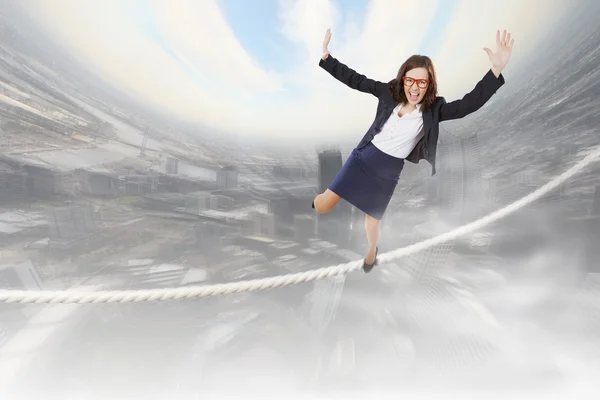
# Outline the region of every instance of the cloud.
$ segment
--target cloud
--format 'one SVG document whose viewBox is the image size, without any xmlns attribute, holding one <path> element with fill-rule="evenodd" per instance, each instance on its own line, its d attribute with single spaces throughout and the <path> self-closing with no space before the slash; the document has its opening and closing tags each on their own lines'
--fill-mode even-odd
<svg viewBox="0 0 600 400">
<path fill-rule="evenodd" d="M 321 55 L 321 46 L 318 45 L 323 41 L 325 28 L 332 28 L 339 22 L 340 16 L 339 11 L 330 0 L 280 0 L 279 5 L 280 5 L 279 16 L 281 21 L 280 32 L 292 43 L 298 43 L 305 47 L 307 57 L 312 60 Z"/>
<path fill-rule="evenodd" d="M 164 1 L 154 0 L 151 4 L 157 19 L 161 34 L 167 43 L 185 55 L 191 64 L 201 66 L 203 73 L 213 77 L 217 77 L 220 82 L 225 83 L 230 88 L 245 91 L 270 93 L 281 89 L 281 83 L 274 70 L 262 70 L 242 46 L 225 19 L 221 11 L 217 0 L 209 0 L 195 1 L 191 0 L 179 1 Z M 222 91 L 220 86 L 218 91 Z"/>
<path fill-rule="evenodd" d="M 516 43 L 510 63 L 505 72 L 507 79 L 518 67 L 527 65 L 527 55 L 550 29 L 554 20 L 560 16 L 566 6 L 565 2 L 549 0 L 548 6 L 540 13 L 539 3 L 534 2 L 475 0 L 461 0 L 457 6 L 453 18 L 440 36 L 439 52 L 430 55 L 436 65 L 441 95 L 450 100 L 460 98 L 474 87 L 492 65 L 482 47 L 495 48 L 496 29 L 508 29 L 512 34 Z M 436 0 L 416 1 L 392 1 L 374 0 L 369 3 L 363 31 L 339 29 L 340 33 L 334 30 L 330 48 L 332 55 L 350 67 L 371 78 L 386 82 L 395 76 L 398 68 L 409 55 L 414 54 L 428 30 L 439 4 Z M 316 67 L 317 61 L 307 60 L 306 71 L 300 69 L 289 80 L 301 75 L 305 80 L 305 86 L 314 96 L 293 111 L 303 120 L 302 128 L 317 135 L 329 130 L 356 136 L 357 142 L 372 121 L 376 104 L 371 96 L 350 90 Z M 324 21 L 316 19 L 319 23 L 303 24 L 292 37 L 311 37 L 315 48 L 319 48 L 326 27 Z M 417 17 L 414 13 L 407 16 L 406 10 L 428 10 Z M 296 0 L 297 7 L 310 0 Z M 321 37 L 317 41 L 317 31 L 322 30 Z M 340 15 L 339 11 L 325 14 Z M 290 118 L 284 110 L 285 119 Z M 289 15 L 284 21 L 293 19 Z"/>
<path fill-rule="evenodd" d="M 272 55 L 273 59 L 287 57 L 298 61 L 286 70 L 276 71 L 263 61 L 262 67 L 242 45 L 221 11 L 218 0 L 178 0 L 145 2 L 145 11 L 156 17 L 155 35 L 150 36 L 136 23 L 135 6 L 141 3 L 130 0 L 97 1 L 53 0 L 24 0 L 21 5 L 51 35 L 96 75 L 140 101 L 183 118 L 244 136 L 276 137 L 280 140 L 316 140 L 359 139 L 371 123 L 377 100 L 370 95 L 353 91 L 334 79 L 317 65 L 326 28 L 332 28 L 331 52 L 334 57 L 370 78 L 386 82 L 395 76 L 400 65 L 410 55 L 415 53 L 429 29 L 441 0 L 371 0 L 362 21 L 344 19 L 343 1 L 323 0 L 281 0 L 279 4 L 280 25 L 273 28 L 274 35 L 283 35 L 290 43 L 285 52 Z M 495 48 L 495 29 L 509 29 L 516 38 L 515 49 L 506 76 L 520 64 L 527 65 L 527 53 L 551 26 L 552 20 L 566 7 L 565 2 L 550 0 L 542 13 L 537 2 L 474 0 L 462 0 L 457 6 L 455 15 L 440 37 L 439 51 L 431 56 L 437 69 L 441 95 L 449 99 L 459 98 L 473 87 L 491 65 L 482 47 Z M 418 15 L 407 10 L 425 10 Z"/>
<path fill-rule="evenodd" d="M 522 65 L 526 65 L 528 54 L 547 32 L 555 18 L 559 16 L 567 5 L 564 1 L 547 0 L 544 4 L 544 8 L 540 10 L 540 3 L 533 1 L 505 0 L 501 1 L 463 0 L 459 3 L 454 17 L 441 35 L 443 40 L 438 52 L 432 58 L 436 66 L 440 94 L 448 100 L 459 98 L 472 89 L 475 85 L 491 67 L 491 63 L 483 48 L 488 47 L 494 52 L 496 48 L 496 30 L 507 29 L 515 40 L 511 59 L 504 72 L 506 79 Z"/>
<path fill-rule="evenodd" d="M 322 141 L 324 133 L 328 138 L 336 137 L 349 139 L 367 129 L 373 117 L 376 100 L 372 95 L 354 91 L 337 81 L 318 66 L 322 42 L 327 28 L 332 27 L 332 37 L 329 48 L 332 55 L 351 68 L 373 79 L 387 82 L 395 76 L 399 67 L 406 57 L 415 52 L 437 8 L 437 0 L 407 1 L 373 1 L 369 3 L 362 32 L 356 30 L 356 25 L 349 29 L 344 29 L 344 22 L 339 19 L 342 14 L 332 1 L 324 0 L 287 0 L 283 2 L 281 17 L 286 37 L 304 45 L 306 58 L 296 69 L 288 72 L 285 79 L 308 92 L 301 103 L 294 102 L 293 107 L 279 107 L 277 114 L 265 128 L 272 130 L 285 126 L 289 135 L 307 137 Z M 407 18 L 398 24 L 399 16 L 404 16 L 406 9 L 420 9 L 432 10 L 423 18 Z M 298 121 L 293 128 L 284 122 L 291 120 Z M 402 40 L 407 32 L 411 32 L 409 40 Z"/>
<path fill-rule="evenodd" d="M 130 18 L 131 1 L 90 1 L 64 0 L 58 3 L 48 0 L 27 0 L 21 4 L 32 17 L 91 71 L 124 92 L 154 107 L 168 110 L 177 116 L 226 129 L 236 130 L 244 127 L 248 119 L 252 119 L 252 113 L 239 105 L 262 93 L 272 93 L 281 89 L 281 82 L 273 71 L 263 71 L 243 49 L 220 14 L 216 0 L 205 0 L 200 3 L 189 0 L 149 3 L 159 19 L 158 31 L 167 39 L 170 51 L 149 38 Z M 237 108 L 238 118 L 232 118 L 228 115 Z"/>
</svg>

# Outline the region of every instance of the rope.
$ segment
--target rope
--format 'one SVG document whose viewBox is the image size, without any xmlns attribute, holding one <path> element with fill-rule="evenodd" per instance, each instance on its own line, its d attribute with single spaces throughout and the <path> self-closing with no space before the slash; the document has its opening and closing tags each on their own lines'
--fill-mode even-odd
<svg viewBox="0 0 600 400">
<path fill-rule="evenodd" d="M 303 283 L 349 273 L 362 268 L 362 260 L 351 262 L 309 271 L 253 280 L 201 286 L 140 290 L 108 291 L 87 292 L 77 291 L 36 291 L 4 290 L 0 291 L 0 302 L 9 303 L 64 304 L 121 303 L 163 300 L 187 299 L 263 290 Z M 445 233 L 409 246 L 398 249 L 378 256 L 378 260 L 383 263 L 409 255 L 457 238 L 479 229 L 515 212 L 538 199 L 567 180 L 600 157 L 600 146 L 575 165 L 537 190 L 505 207 L 475 221 Z"/>
</svg>

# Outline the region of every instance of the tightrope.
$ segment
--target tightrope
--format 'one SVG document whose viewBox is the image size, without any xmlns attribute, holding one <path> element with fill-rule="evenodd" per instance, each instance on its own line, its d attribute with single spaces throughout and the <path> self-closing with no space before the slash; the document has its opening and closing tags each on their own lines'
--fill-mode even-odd
<svg viewBox="0 0 600 400">
<path fill-rule="evenodd" d="M 320 279 L 346 274 L 361 269 L 363 260 L 358 260 L 349 263 L 298 273 L 252 280 L 211 285 L 140 290 L 107 291 L 87 292 L 71 290 L 61 291 L 38 291 L 0 290 L 0 303 L 69 304 L 122 303 L 149 301 L 187 299 L 263 290 L 309 282 Z M 415 253 L 475 231 L 520 209 L 538 199 L 567 180 L 600 157 L 600 146 L 571 168 L 541 187 L 524 197 L 506 206 L 475 221 L 434 237 L 378 256 L 379 262 L 383 263 Z"/>
</svg>

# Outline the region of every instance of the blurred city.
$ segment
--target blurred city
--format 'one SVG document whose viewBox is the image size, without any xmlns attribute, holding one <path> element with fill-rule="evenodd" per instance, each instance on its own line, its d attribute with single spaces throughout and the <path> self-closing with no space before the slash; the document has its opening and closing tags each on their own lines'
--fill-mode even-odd
<svg viewBox="0 0 600 400">
<path fill-rule="evenodd" d="M 95 398 L 191 399 L 226 393 L 287 393 L 278 399 L 317 394 L 325 396 L 374 388 L 382 393 L 400 393 L 407 390 L 495 390 L 501 394 L 526 390 L 556 392 L 576 385 L 596 387 L 600 363 L 600 165 L 595 164 L 533 204 L 472 234 L 375 267 L 369 276 L 362 272 L 269 290 L 196 299 L 117 304 L 73 305 L 0 304 L 0 394 L 3 399 Z M 93 85 L 81 71 L 65 68 L 64 56 L 30 40 L 16 22 L 2 15 L 0 41 L 0 289 L 39 290 L 103 290 L 148 289 L 233 282 L 295 273 L 363 259 L 367 251 L 363 213 L 343 201 L 331 214 L 316 214 L 310 203 L 335 177 L 359 136 L 337 146 L 297 148 L 256 145 L 196 133 L 129 107 L 126 101 Z M 540 56 L 530 68 L 532 76 L 516 76 L 510 88 L 500 90 L 491 102 L 469 119 L 448 122 L 441 127 L 437 174 L 432 177 L 428 163 L 407 164 L 382 225 L 381 254 L 440 234 L 481 217 L 527 195 L 566 170 L 599 145 L 600 37 L 595 12 L 587 15 L 568 39 L 559 34 L 550 45 L 562 52 L 551 64 Z"/>
</svg>

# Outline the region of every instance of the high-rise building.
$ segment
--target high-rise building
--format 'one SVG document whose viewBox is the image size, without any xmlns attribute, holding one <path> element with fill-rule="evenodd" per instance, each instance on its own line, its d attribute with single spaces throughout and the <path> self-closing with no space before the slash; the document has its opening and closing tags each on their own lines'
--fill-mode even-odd
<svg viewBox="0 0 600 400">
<path fill-rule="evenodd" d="M 596 185 L 595 188 L 592 210 L 591 214 L 594 215 L 600 215 L 600 185 Z"/>
<path fill-rule="evenodd" d="M 462 220 L 471 220 L 480 217 L 482 212 L 487 211 L 485 205 L 485 196 L 481 170 L 480 148 L 477 134 L 473 134 L 465 138 L 460 138 L 460 147 L 462 158 L 462 188 L 463 192 L 462 197 Z"/>
<path fill-rule="evenodd" d="M 286 179 L 293 180 L 306 179 L 308 175 L 306 168 L 294 166 L 274 165 L 272 168 L 273 176 L 278 179 Z"/>
<path fill-rule="evenodd" d="M 438 204 L 440 197 L 439 198 L 440 192 L 440 188 L 439 175 L 435 175 L 430 177 L 426 180 L 426 190 L 427 200 L 430 205 Z"/>
<path fill-rule="evenodd" d="M 574 143 L 570 142 L 560 143 L 558 154 L 559 153 L 563 161 L 569 162 L 573 160 L 578 151 L 578 145 Z"/>
<path fill-rule="evenodd" d="M 294 215 L 294 222 L 295 240 L 299 242 L 306 242 L 310 238 L 314 236 L 315 220 L 313 216 L 300 214 L 302 215 Z"/>
<path fill-rule="evenodd" d="M 317 229 L 320 236 L 330 241 L 343 246 L 348 244 L 350 240 L 351 212 L 352 208 L 348 202 L 342 199 L 334 209 L 327 213 L 319 213 L 317 219 Z M 319 164 L 318 171 L 318 177 L 319 191 L 324 192 L 342 168 L 342 158 L 340 150 L 329 150 L 318 153 L 318 160 Z"/>
<path fill-rule="evenodd" d="M 99 215 L 96 214 L 92 205 L 69 205 L 71 206 L 61 207 L 54 209 L 49 217 L 50 237 L 51 244 L 68 244 L 83 239 L 91 234 L 100 227 L 99 220 Z"/>
<path fill-rule="evenodd" d="M 217 183 L 219 187 L 225 189 L 234 188 L 238 186 L 238 171 L 236 167 L 229 165 L 221 168 L 217 173 Z"/>
<path fill-rule="evenodd" d="M 177 175 L 178 173 L 179 160 L 171 157 L 169 157 L 166 161 L 166 173 L 172 175 Z"/>
<path fill-rule="evenodd" d="M 497 199 L 497 182 L 495 177 L 491 177 L 482 179 L 483 192 L 484 200 L 484 205 L 488 210 L 492 210 L 497 208 L 498 204 Z"/>
<path fill-rule="evenodd" d="M 194 226 L 194 230 L 197 247 L 198 250 L 203 256 L 208 258 L 217 257 L 221 250 L 223 237 L 225 234 L 225 230 L 223 226 L 215 222 L 209 221 L 200 221 Z"/>
<path fill-rule="evenodd" d="M 187 212 L 194 213 L 205 211 L 211 208 L 211 193 L 207 191 L 205 192 L 195 192 L 185 195 L 185 208 Z"/>
<path fill-rule="evenodd" d="M 211 194 L 209 198 L 210 209 L 215 210 L 229 211 L 235 208 L 235 199 L 232 197 L 223 195 L 219 195 Z"/>
<path fill-rule="evenodd" d="M 293 214 L 290 205 L 290 200 L 289 196 L 280 196 L 269 199 L 268 211 L 274 215 L 276 225 L 280 226 L 283 225 L 289 225 L 293 224 Z"/>
<path fill-rule="evenodd" d="M 437 197 L 439 204 L 450 214 L 463 220 L 471 220 L 478 217 L 487 210 L 486 193 L 482 177 L 480 148 L 477 133 L 461 138 L 455 138 L 450 135 L 440 142 L 438 149 L 438 174 L 437 179 L 439 183 L 437 193 L 431 187 L 428 191 L 430 200 Z"/>
<path fill-rule="evenodd" d="M 253 230 L 252 235 L 259 236 L 273 237 L 276 233 L 275 219 L 273 214 L 269 213 L 264 213 L 256 212 L 251 214 L 252 221 L 253 225 Z"/>
<path fill-rule="evenodd" d="M 7 169 L 3 170 L 0 165 L 0 203 L 4 204 L 22 201 L 27 197 L 26 186 L 27 178 L 25 173 L 21 171 L 15 171 Z"/>
<path fill-rule="evenodd" d="M 342 156 L 340 150 L 327 150 L 319 153 L 318 156 L 318 174 L 319 192 L 324 192 L 340 171 L 342 166 Z"/>
<path fill-rule="evenodd" d="M 309 314 L 309 318 L 312 326 L 318 335 L 322 335 L 335 315 L 340 301 L 345 281 L 345 275 L 335 276 L 324 279 L 320 279 L 314 282 L 311 294 L 311 305 Z"/>
<path fill-rule="evenodd" d="M 450 240 L 430 247 L 424 250 L 416 252 L 406 256 L 402 260 L 402 267 L 406 272 L 410 276 L 417 282 L 424 282 L 426 286 L 430 279 L 446 273 L 450 271 L 453 265 L 452 260 L 454 241 Z M 413 231 L 411 244 L 415 244 L 449 231 L 449 227 L 441 223 L 433 217 L 430 221 L 416 226 Z"/>
<path fill-rule="evenodd" d="M 452 139 L 440 140 L 438 148 L 437 165 L 437 172 L 439 184 L 439 188 L 438 193 L 440 206 L 444 209 L 446 214 L 453 215 L 459 215 L 462 210 L 464 190 L 463 189 L 463 161 L 461 153 L 461 149 L 459 141 L 451 138 Z"/>
<path fill-rule="evenodd" d="M 357 250 L 360 252 L 368 247 L 366 240 L 365 223 L 365 214 L 361 210 L 357 208 L 352 206 L 351 209 L 350 224 L 350 238 L 349 247 Z"/>
<path fill-rule="evenodd" d="M 311 203 L 316 195 L 314 186 L 313 189 L 308 193 L 302 193 L 298 194 L 292 193 L 289 199 L 291 212 L 295 215 L 298 214 L 312 214 L 313 210 L 311 207 Z"/>
</svg>

